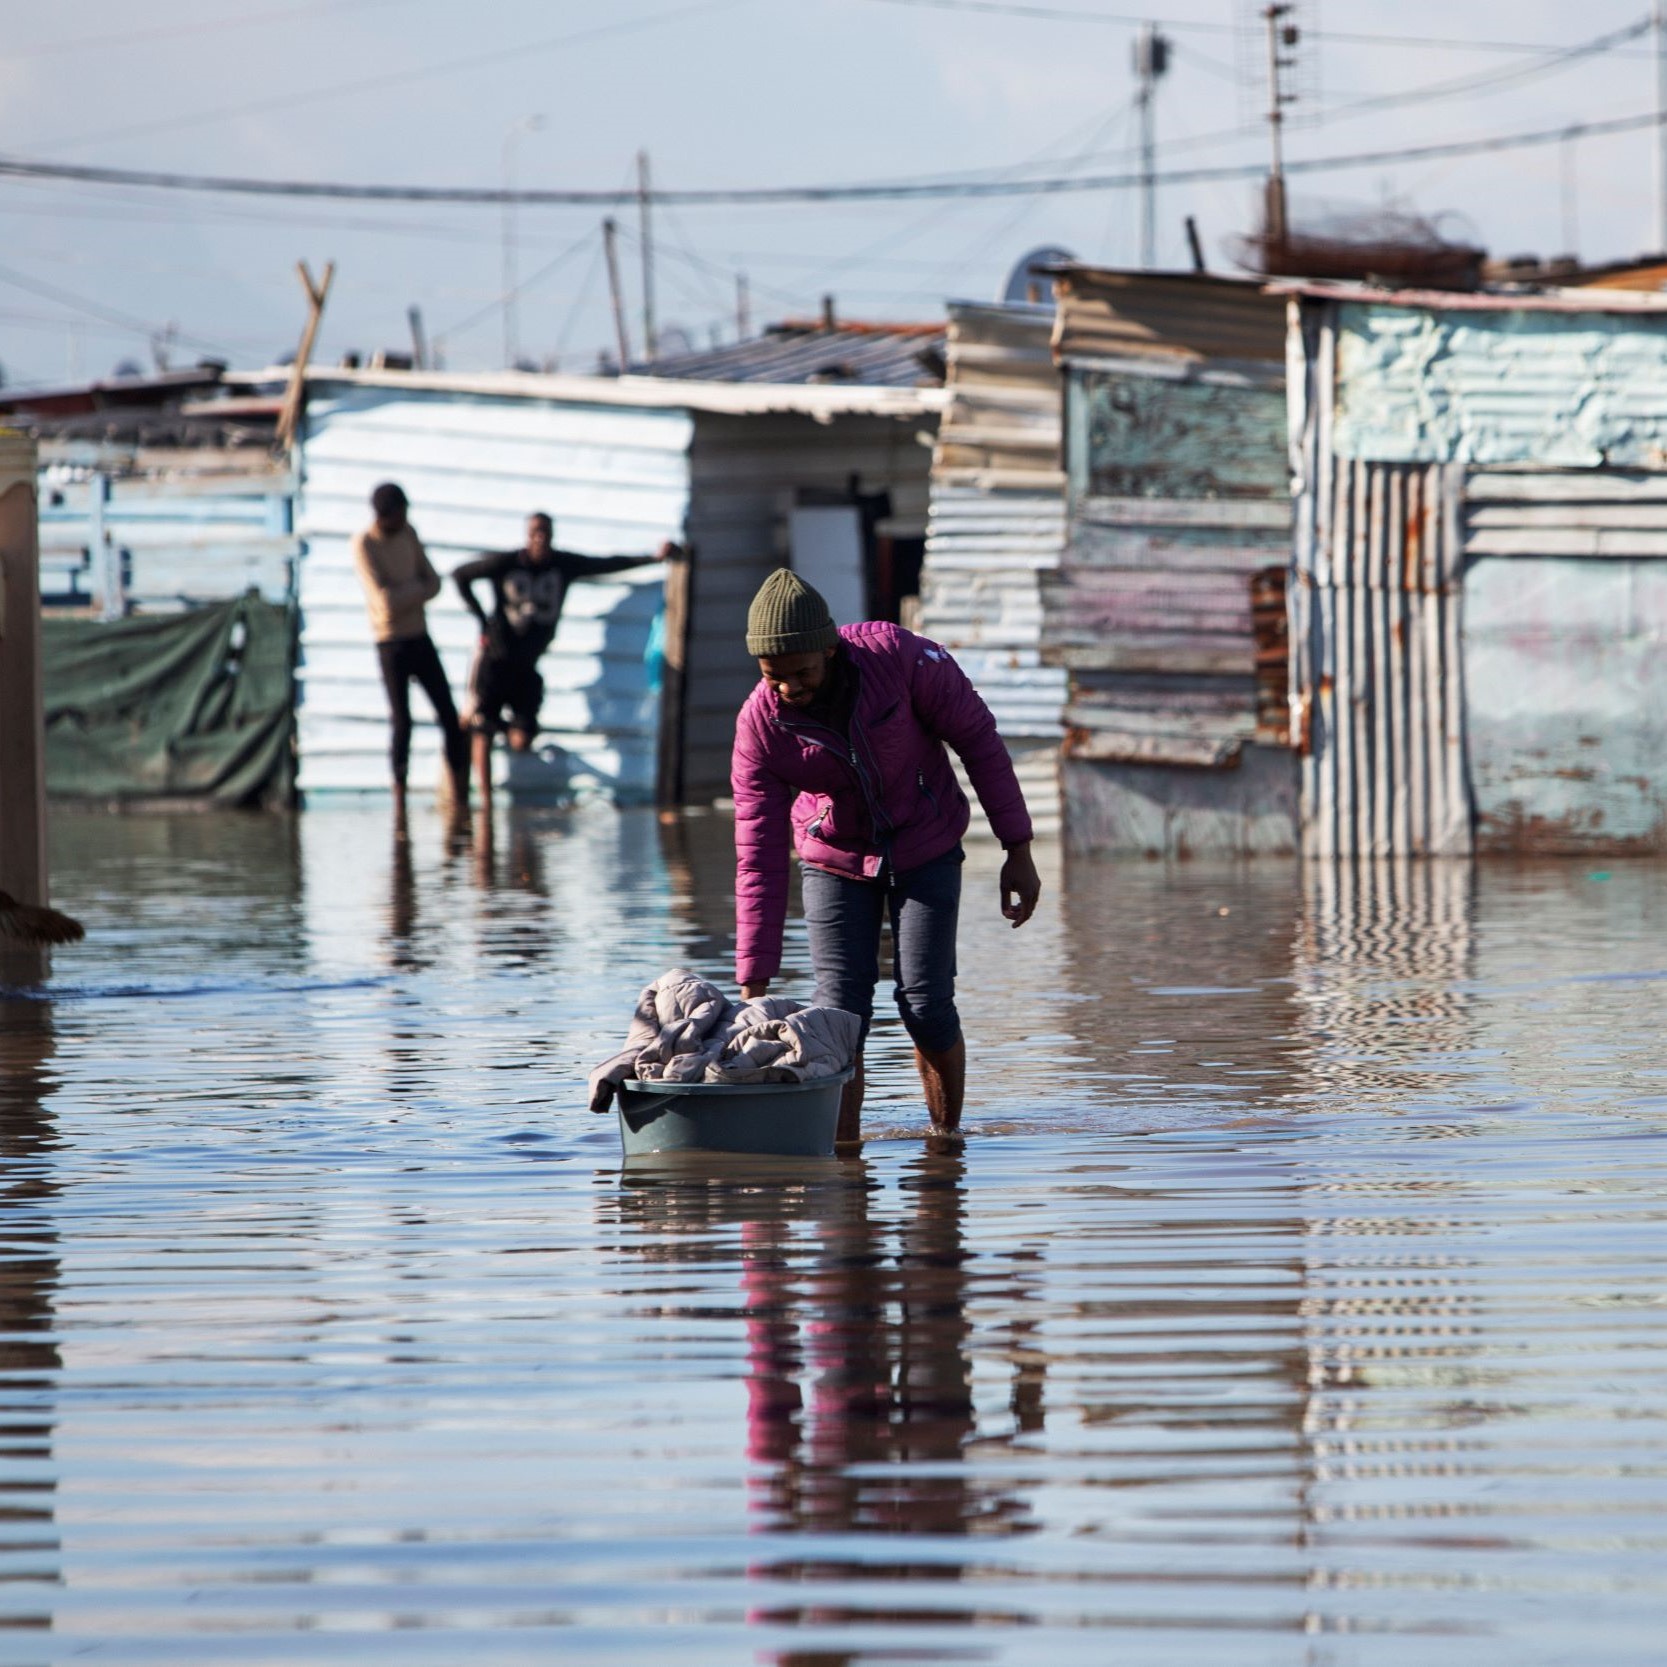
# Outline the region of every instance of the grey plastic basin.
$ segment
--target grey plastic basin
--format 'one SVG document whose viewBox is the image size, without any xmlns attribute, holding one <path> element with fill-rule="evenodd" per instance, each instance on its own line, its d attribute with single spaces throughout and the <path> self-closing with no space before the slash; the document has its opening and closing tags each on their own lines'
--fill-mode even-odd
<svg viewBox="0 0 1667 1667">
<path fill-rule="evenodd" d="M 832 1156 L 841 1092 L 852 1071 L 838 1075 L 804 1083 L 731 1085 L 700 1083 L 674 1084 L 628 1080 L 620 1085 L 618 1120 L 624 1151 L 627 1157 L 659 1152 L 695 1150 L 789 1156 Z"/>
</svg>

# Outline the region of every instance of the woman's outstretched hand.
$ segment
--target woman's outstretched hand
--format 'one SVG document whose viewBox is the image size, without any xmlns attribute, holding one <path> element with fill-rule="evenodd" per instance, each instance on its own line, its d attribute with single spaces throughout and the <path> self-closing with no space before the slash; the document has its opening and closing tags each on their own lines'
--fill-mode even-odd
<svg viewBox="0 0 1667 1667">
<path fill-rule="evenodd" d="M 1029 842 L 1009 848 L 1001 872 L 999 881 L 1002 914 L 1017 928 L 1030 919 L 1036 909 L 1041 889 L 1040 878 L 1033 861 Z"/>
</svg>

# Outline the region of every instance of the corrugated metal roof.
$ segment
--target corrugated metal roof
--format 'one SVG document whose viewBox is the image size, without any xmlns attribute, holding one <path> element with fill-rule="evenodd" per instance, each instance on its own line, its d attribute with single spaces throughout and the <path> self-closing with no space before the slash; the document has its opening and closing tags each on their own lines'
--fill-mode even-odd
<svg viewBox="0 0 1667 1667">
<path fill-rule="evenodd" d="M 642 410 L 679 410 L 731 415 L 796 413 L 818 418 L 852 414 L 907 416 L 939 410 L 946 398 L 943 388 L 840 383 L 742 383 L 634 374 L 612 377 L 514 372 L 461 373 L 375 369 L 318 368 L 307 371 L 308 389 L 326 391 L 360 387 L 597 407 L 624 407 Z M 226 377 L 228 385 L 264 386 L 277 371 Z"/>
<path fill-rule="evenodd" d="M 1295 295 L 1312 300 L 1366 303 L 1379 306 L 1452 312 L 1667 313 L 1667 295 L 1592 285 L 1570 288 L 1516 293 L 1500 291 L 1455 292 L 1423 289 L 1394 289 L 1354 283 L 1292 282 L 1266 285 L 1266 294 L 1276 297 Z"/>
<path fill-rule="evenodd" d="M 662 379 L 800 385 L 849 385 L 908 388 L 941 386 L 946 332 L 942 326 L 895 326 L 863 325 L 826 327 L 819 325 L 778 325 L 757 338 L 707 350 L 669 356 L 632 366 L 632 373 Z"/>
<path fill-rule="evenodd" d="M 1284 302 L 1260 283 L 1205 274 L 1131 272 L 1080 266 L 1059 269 L 1055 276 L 1060 302 L 1053 347 L 1060 358 L 1073 361 L 1159 357 L 1190 360 L 1284 361 L 1286 325 Z"/>
</svg>

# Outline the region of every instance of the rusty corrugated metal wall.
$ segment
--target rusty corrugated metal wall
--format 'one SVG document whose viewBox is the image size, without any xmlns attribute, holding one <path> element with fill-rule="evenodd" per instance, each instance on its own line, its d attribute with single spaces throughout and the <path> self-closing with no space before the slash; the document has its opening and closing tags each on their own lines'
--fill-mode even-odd
<svg viewBox="0 0 1667 1667">
<path fill-rule="evenodd" d="M 1056 277 L 1059 305 L 1053 345 L 1061 361 L 1081 363 L 1095 358 L 1124 360 L 1150 354 L 1166 359 L 1198 362 L 1281 362 L 1285 354 L 1284 318 L 1280 304 L 1266 296 L 1257 282 L 1200 274 L 1134 272 L 1072 267 Z"/>
<path fill-rule="evenodd" d="M 1667 312 L 1635 306 L 1609 313 L 1542 298 L 1342 300 L 1310 295 L 1292 303 L 1292 431 L 1297 498 L 1290 613 L 1292 733 L 1302 757 L 1303 849 L 1317 856 L 1464 855 L 1475 849 L 1510 852 L 1667 853 L 1667 481 L 1667 420 L 1657 390 L 1667 378 Z"/>
<path fill-rule="evenodd" d="M 1162 854 L 1247 854 L 1293 850 L 1296 842 L 1296 784 L 1284 698 L 1283 586 L 1291 547 L 1281 304 L 1247 285 L 1073 272 L 1056 335 L 1068 355 L 1066 440 L 1070 538 L 1060 574 L 1045 583 L 1045 655 L 1071 673 L 1063 774 L 1068 838 L 1078 847 Z M 1087 351 L 1110 343 L 1108 317 L 1118 317 L 1143 346 L 1123 358 Z M 1215 352 L 1225 344 L 1254 356 L 1226 359 Z M 1130 296 L 1143 302 L 1137 320 L 1129 320 Z M 1277 686 L 1272 707 L 1265 696 L 1269 676 Z"/>
<path fill-rule="evenodd" d="M 1337 308 L 1293 303 L 1302 348 L 1301 375 L 1291 382 L 1297 501 L 1290 597 L 1292 737 L 1301 758 L 1302 847 L 1309 855 L 1463 855 L 1471 848 L 1471 821 L 1463 745 L 1463 677 L 1459 643 L 1459 595 L 1463 556 L 1457 515 L 1463 473 L 1450 465 L 1393 463 L 1338 456 L 1335 449 Z"/>
</svg>

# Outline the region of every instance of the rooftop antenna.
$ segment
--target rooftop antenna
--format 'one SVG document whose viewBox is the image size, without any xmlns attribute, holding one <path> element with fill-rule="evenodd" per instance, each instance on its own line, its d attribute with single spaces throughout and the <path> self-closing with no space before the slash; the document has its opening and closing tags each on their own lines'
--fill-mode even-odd
<svg viewBox="0 0 1667 1667">
<path fill-rule="evenodd" d="M 1136 101 L 1140 120 L 1140 163 L 1141 185 L 1140 266 L 1148 271 L 1155 266 L 1156 186 L 1155 93 L 1158 80 L 1167 72 L 1171 43 L 1152 22 L 1142 25 L 1133 45 L 1133 66 L 1138 85 Z"/>
</svg>

